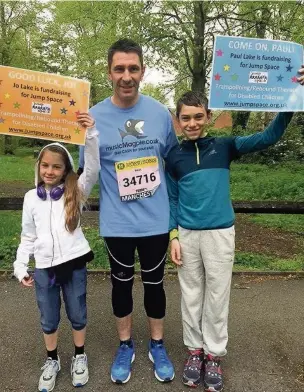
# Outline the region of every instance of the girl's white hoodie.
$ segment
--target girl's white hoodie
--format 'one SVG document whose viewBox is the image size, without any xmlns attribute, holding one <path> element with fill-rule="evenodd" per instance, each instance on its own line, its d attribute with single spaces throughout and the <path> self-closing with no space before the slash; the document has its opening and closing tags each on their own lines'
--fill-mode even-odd
<svg viewBox="0 0 304 392">
<path fill-rule="evenodd" d="M 34 254 L 36 268 L 46 268 L 58 265 L 83 255 L 90 251 L 90 247 L 79 225 L 73 233 L 68 232 L 65 227 L 64 196 L 57 201 L 52 200 L 47 191 L 47 199 L 44 201 L 37 196 L 36 188 L 27 192 L 24 198 L 22 218 L 22 226 L 21 241 L 17 251 L 16 261 L 14 263 L 14 274 L 19 281 L 28 276 L 27 271 L 30 256 Z M 93 187 L 97 181 L 100 167 L 98 130 L 94 127 L 87 130 L 85 145 L 85 164 L 84 171 L 78 180 L 78 185 L 87 199 Z M 35 172 L 35 184 L 37 187 L 39 165 L 36 165 Z M 73 160 L 69 152 L 65 149 L 67 152 L 73 168 L 74 166 Z M 50 143 L 53 145 L 59 145 L 64 148 L 60 143 Z"/>
</svg>

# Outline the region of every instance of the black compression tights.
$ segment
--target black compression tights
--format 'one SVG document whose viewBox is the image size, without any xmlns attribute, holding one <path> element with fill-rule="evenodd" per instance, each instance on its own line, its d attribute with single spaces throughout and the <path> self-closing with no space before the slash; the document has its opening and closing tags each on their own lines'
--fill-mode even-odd
<svg viewBox="0 0 304 392">
<path fill-rule="evenodd" d="M 120 318 L 124 317 L 132 313 L 133 305 L 132 291 L 134 276 L 135 250 L 137 249 L 141 268 L 141 274 L 144 287 L 144 305 L 148 317 L 159 319 L 165 317 L 166 303 L 166 299 L 163 285 L 164 269 L 169 238 L 168 233 L 154 236 L 130 238 L 126 237 L 106 237 L 105 240 L 108 251 L 111 269 L 112 291 L 112 303 L 114 315 Z"/>
</svg>

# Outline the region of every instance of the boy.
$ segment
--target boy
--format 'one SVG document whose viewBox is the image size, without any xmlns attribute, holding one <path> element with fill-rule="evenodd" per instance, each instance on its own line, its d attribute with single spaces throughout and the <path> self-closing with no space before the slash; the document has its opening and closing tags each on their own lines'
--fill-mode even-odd
<svg viewBox="0 0 304 392">
<path fill-rule="evenodd" d="M 231 161 L 246 153 L 262 150 L 276 143 L 282 136 L 294 113 L 279 113 L 268 127 L 262 132 L 243 137 L 223 137 L 219 138 L 208 136 L 204 128 L 211 118 L 211 113 L 208 109 L 208 102 L 193 92 L 186 92 L 177 103 L 177 118 L 186 140 L 171 150 L 166 161 L 167 183 L 170 202 L 170 224 L 171 258 L 177 266 L 182 296 L 181 301 L 184 344 L 188 347 L 189 353 L 183 372 L 183 384 L 196 388 L 201 383 L 201 372 L 204 367 L 204 387 L 206 391 L 221 391 L 223 387 L 221 357 L 225 355 L 228 338 L 227 327 L 231 281 L 235 247 L 234 213 L 230 197 L 229 170 Z M 297 79 L 303 84 L 304 76 Z M 304 68 L 298 72 L 303 73 Z"/>
</svg>

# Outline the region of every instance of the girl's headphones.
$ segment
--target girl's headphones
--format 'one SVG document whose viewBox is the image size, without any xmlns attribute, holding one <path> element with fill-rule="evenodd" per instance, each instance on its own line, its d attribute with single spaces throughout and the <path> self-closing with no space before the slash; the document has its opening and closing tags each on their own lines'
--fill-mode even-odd
<svg viewBox="0 0 304 392">
<path fill-rule="evenodd" d="M 50 192 L 50 196 L 52 200 L 56 201 L 60 199 L 64 193 L 64 186 L 58 186 L 53 188 L 52 188 Z M 45 200 L 46 200 L 47 196 L 47 193 L 43 185 L 38 185 L 36 189 L 37 191 L 37 195 L 40 199 Z"/>
</svg>

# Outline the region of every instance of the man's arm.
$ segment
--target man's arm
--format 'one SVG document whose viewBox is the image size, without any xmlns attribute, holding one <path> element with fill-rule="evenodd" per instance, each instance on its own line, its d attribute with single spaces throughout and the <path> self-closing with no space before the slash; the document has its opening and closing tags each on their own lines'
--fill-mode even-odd
<svg viewBox="0 0 304 392">
<path fill-rule="evenodd" d="M 84 155 L 85 163 L 83 171 L 78 180 L 78 185 L 81 189 L 86 199 L 88 198 L 94 185 L 97 182 L 100 168 L 99 147 L 99 142 L 98 131 L 95 126 L 87 129 L 85 144 L 84 149 Z"/>
<path fill-rule="evenodd" d="M 166 159 L 168 155 L 172 148 L 176 146 L 178 143 L 173 123 L 172 117 L 169 111 L 168 110 L 167 119 L 167 131 L 166 144 L 163 158 Z"/>
<path fill-rule="evenodd" d="M 174 238 L 178 238 L 178 233 L 177 228 L 178 230 L 177 215 L 178 197 L 179 195 L 178 190 L 178 186 L 177 182 L 169 172 L 167 169 L 166 174 L 166 178 L 168 194 L 169 197 L 170 211 L 169 229 L 170 233 L 170 241 Z"/>
<path fill-rule="evenodd" d="M 259 151 L 265 149 L 274 144 L 279 140 L 282 136 L 293 116 L 293 112 L 283 112 L 278 114 L 274 119 L 263 132 L 259 132 L 255 134 L 250 135 L 241 137 L 239 136 L 235 138 L 235 146 L 238 152 L 242 154 Z"/>
<path fill-rule="evenodd" d="M 169 198 L 170 208 L 169 234 L 170 242 L 170 250 L 171 260 L 178 266 L 182 266 L 181 253 L 181 247 L 179 242 L 179 238 L 177 218 L 177 210 L 179 194 L 178 190 L 178 186 L 177 182 L 172 175 L 171 176 L 168 170 L 166 172 L 166 178 Z"/>
</svg>

